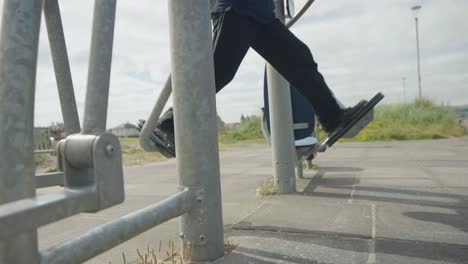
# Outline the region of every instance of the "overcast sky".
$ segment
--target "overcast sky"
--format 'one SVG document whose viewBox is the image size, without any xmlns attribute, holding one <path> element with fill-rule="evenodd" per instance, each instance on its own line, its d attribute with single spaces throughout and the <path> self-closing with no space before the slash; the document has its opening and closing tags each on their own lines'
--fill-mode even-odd
<svg viewBox="0 0 468 264">
<path fill-rule="evenodd" d="M 386 103 L 402 102 L 403 98 L 403 83 L 402 78 L 406 78 L 406 100 L 413 99 L 417 94 L 416 50 L 414 18 L 409 8 L 417 3 L 423 6 L 420 15 L 420 39 L 423 95 L 437 101 L 453 105 L 468 104 L 468 0 L 316 0 L 307 15 L 291 30 L 310 47 L 322 73 L 337 97 L 348 106 L 381 90 L 386 96 Z M 168 29 L 167 1 L 157 0 L 118 0 L 108 119 L 108 128 L 127 121 L 135 123 L 138 118 L 147 118 L 170 70 Z M 60 2 L 74 85 L 80 116 L 82 118 L 87 76 L 91 31 L 93 0 L 66 0 Z M 264 60 L 254 52 L 250 50 L 235 78 L 217 97 L 218 113 L 226 122 L 237 122 L 241 115 L 258 114 L 262 105 L 262 88 Z M 42 23 L 37 76 L 36 109 L 36 125 L 45 125 L 62 120 L 45 25 Z M 305 1 L 299 0 L 297 6 Z"/>
</svg>

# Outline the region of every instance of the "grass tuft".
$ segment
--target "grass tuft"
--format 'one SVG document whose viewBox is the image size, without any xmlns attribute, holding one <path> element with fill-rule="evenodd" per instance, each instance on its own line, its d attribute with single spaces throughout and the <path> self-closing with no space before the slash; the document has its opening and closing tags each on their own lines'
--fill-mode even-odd
<svg viewBox="0 0 468 264">
<path fill-rule="evenodd" d="M 132 261 L 128 262 L 125 253 L 122 253 L 123 260 L 123 264 L 188 264 L 192 263 L 192 247 L 191 243 L 185 244 L 183 250 L 177 247 L 172 240 L 168 242 L 167 249 L 163 249 L 162 241 L 159 242 L 159 246 L 158 251 L 156 251 L 148 245 L 145 251 L 141 252 L 138 249 L 136 250 L 138 258 Z M 226 255 L 230 253 L 236 249 L 239 244 L 235 243 L 231 240 L 225 239 L 224 244 L 224 254 Z"/>
<path fill-rule="evenodd" d="M 270 177 L 256 189 L 256 192 L 257 196 L 270 196 L 278 194 L 278 190 L 275 185 L 274 183 L 274 179 L 271 177 Z"/>
<path fill-rule="evenodd" d="M 239 245 L 239 243 L 236 243 L 228 239 L 225 239 L 224 246 L 224 253 L 225 255 L 229 254 L 235 250 Z"/>
</svg>

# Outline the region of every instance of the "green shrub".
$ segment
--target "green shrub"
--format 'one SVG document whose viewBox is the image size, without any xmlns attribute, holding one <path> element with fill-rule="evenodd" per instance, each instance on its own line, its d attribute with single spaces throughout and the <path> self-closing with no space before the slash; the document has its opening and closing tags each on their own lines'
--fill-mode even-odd
<svg viewBox="0 0 468 264">
<path fill-rule="evenodd" d="M 417 99 L 414 103 L 385 105 L 377 107 L 374 114 L 374 121 L 356 137 L 353 141 L 397 140 L 426 139 L 435 139 L 455 137 L 459 137 L 465 135 L 465 131 L 463 127 L 457 123 L 455 116 L 455 111 L 452 107 L 435 105 L 434 103 L 426 99 Z"/>
<path fill-rule="evenodd" d="M 234 129 L 227 130 L 220 133 L 219 138 L 222 143 L 232 143 L 232 142 L 248 140 L 263 138 L 263 135 L 261 129 L 261 117 L 257 116 L 250 116 L 243 118 L 238 128 Z"/>
</svg>

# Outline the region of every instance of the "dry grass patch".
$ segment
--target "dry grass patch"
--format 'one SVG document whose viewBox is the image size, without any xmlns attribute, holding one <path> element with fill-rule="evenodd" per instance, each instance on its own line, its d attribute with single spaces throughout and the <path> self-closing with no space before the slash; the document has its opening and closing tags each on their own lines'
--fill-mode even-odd
<svg viewBox="0 0 468 264">
<path fill-rule="evenodd" d="M 47 154 L 46 153 L 42 154 L 36 154 L 34 155 L 35 167 L 36 174 L 53 172 L 57 171 L 57 156 L 51 154 Z"/>
<path fill-rule="evenodd" d="M 278 194 L 278 190 L 275 185 L 274 183 L 274 179 L 273 178 L 269 178 L 257 188 L 256 191 L 257 196 L 270 196 Z"/>
<path fill-rule="evenodd" d="M 126 256 L 123 252 L 122 256 L 123 260 L 122 264 L 188 264 L 192 263 L 191 259 L 192 249 L 191 244 L 185 245 L 185 248 L 183 250 L 176 246 L 173 241 L 169 241 L 167 246 L 165 249 L 162 241 L 160 241 L 158 249 L 156 250 L 148 246 L 144 252 L 140 252 L 137 248 L 138 259 L 128 261 Z M 230 240 L 225 239 L 224 246 L 224 254 L 226 255 L 230 253 L 236 249 L 239 244 L 237 244 Z"/>
</svg>

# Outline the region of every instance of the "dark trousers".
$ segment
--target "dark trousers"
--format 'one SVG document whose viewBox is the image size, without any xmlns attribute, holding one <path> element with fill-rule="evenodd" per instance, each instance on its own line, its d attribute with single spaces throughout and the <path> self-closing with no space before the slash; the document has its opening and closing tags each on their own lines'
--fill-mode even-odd
<svg viewBox="0 0 468 264">
<path fill-rule="evenodd" d="M 277 19 L 267 24 L 260 23 L 246 16 L 239 15 L 233 12 L 213 14 L 213 29 L 214 63 L 217 93 L 228 84 L 234 77 L 243 59 L 250 47 L 251 47 L 267 61 L 293 86 L 311 103 L 322 125 L 331 129 L 337 125 L 341 113 L 341 109 L 317 68 L 316 64 L 308 47 L 301 41 L 283 24 Z M 172 120 L 172 112 L 164 114 L 161 120 L 164 124 Z M 172 130 L 172 121 L 169 127 L 165 127 Z"/>
</svg>

